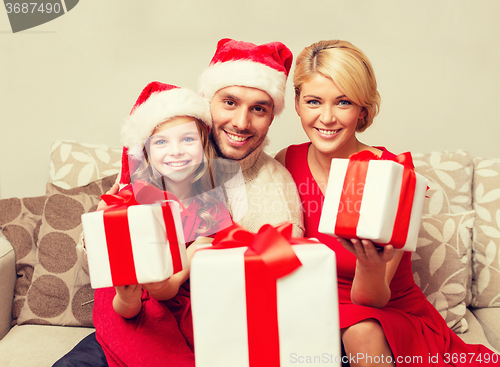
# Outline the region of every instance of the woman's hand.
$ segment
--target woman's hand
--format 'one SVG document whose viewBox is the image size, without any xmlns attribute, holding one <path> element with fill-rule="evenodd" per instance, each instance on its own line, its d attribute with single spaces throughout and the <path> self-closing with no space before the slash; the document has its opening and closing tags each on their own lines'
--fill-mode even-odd
<svg viewBox="0 0 500 367">
<path fill-rule="evenodd" d="M 119 185 L 120 184 L 116 183 L 105 193 L 108 194 L 113 195 L 117 193 L 119 190 Z M 105 201 L 101 200 L 100 201 L 99 203 L 98 203 L 96 211 L 102 210 L 108 206 Z"/>
<path fill-rule="evenodd" d="M 363 240 L 355 239 L 349 240 L 338 238 L 342 245 L 349 251 L 355 255 L 359 262 L 363 264 L 368 267 L 373 266 L 385 266 L 385 264 L 393 259 L 396 252 L 392 245 L 387 245 L 381 248 L 374 245 L 372 241 L 368 240 Z"/>
<path fill-rule="evenodd" d="M 382 248 L 376 247 L 372 241 L 355 239 L 349 240 L 339 238 L 338 239 L 345 248 L 356 256 L 357 259 L 355 273 L 351 290 L 351 299 L 353 303 L 367 306 L 378 307 L 382 307 L 386 305 L 390 298 L 391 292 L 389 285 L 401 258 L 402 252 L 396 256 L 396 251 L 392 245 L 387 245 Z"/>
<path fill-rule="evenodd" d="M 120 315 L 125 318 L 131 318 L 136 316 L 140 311 L 142 307 L 142 302 L 141 298 L 142 294 L 142 290 L 140 285 L 128 285 L 124 286 L 115 286 L 116 294 L 113 300 L 113 307 L 116 312 Z"/>
</svg>

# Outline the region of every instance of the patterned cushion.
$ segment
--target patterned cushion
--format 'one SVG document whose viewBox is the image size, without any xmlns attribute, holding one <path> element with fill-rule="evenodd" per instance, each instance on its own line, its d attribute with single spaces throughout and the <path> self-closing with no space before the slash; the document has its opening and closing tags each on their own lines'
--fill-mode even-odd
<svg viewBox="0 0 500 367">
<path fill-rule="evenodd" d="M 121 149 L 111 148 L 105 145 L 86 144 L 68 141 L 56 141 L 51 148 L 49 167 L 49 174 L 50 180 L 53 184 L 66 189 L 87 185 L 91 182 L 104 177 L 116 174 L 120 171 L 121 165 Z"/>
<path fill-rule="evenodd" d="M 449 326 L 457 333 L 462 333 L 466 331 L 468 326 L 464 317 L 466 312 L 465 298 L 471 283 L 470 274 L 470 261 L 472 230 L 475 217 L 475 211 L 470 211 L 458 214 L 448 214 L 428 215 L 423 217 L 416 252 L 412 253 L 412 259 L 415 282 L 422 290 L 428 299 L 441 314 Z"/>
<path fill-rule="evenodd" d="M 78 251 L 77 244 L 82 231 L 81 222 L 81 214 L 95 210 L 101 194 L 107 191 L 112 185 L 116 179 L 116 175 L 92 183 L 83 187 L 66 190 L 52 184 L 47 184 L 46 199 L 42 217 L 42 222 L 38 238 L 38 249 L 34 268 L 32 284 L 29 289 L 18 319 L 18 324 L 38 324 L 88 326 L 92 327 L 92 307 L 93 291 L 90 286 L 90 281 L 83 254 Z"/>
<path fill-rule="evenodd" d="M 473 234 L 474 238 L 473 247 L 473 264 L 472 307 L 500 307 L 500 159 L 490 159 L 474 158 L 474 168 L 473 203 L 477 216 Z"/>
<path fill-rule="evenodd" d="M 414 163 L 416 172 L 421 174 L 428 178 L 429 189 L 427 193 L 428 198 L 425 203 L 423 211 L 424 215 L 435 215 L 443 213 L 458 213 L 472 211 L 472 186 L 473 164 L 472 156 L 467 152 L 458 150 L 456 151 L 443 151 L 413 154 Z M 465 301 L 466 305 L 470 306 L 472 298 L 471 287 L 467 287 Z M 469 256 L 469 266 L 467 269 L 468 275 L 467 279 L 471 279 L 472 275 L 472 270 L 471 257 Z"/>
<path fill-rule="evenodd" d="M 452 152 L 445 151 L 413 154 L 413 158 L 416 172 L 421 174 L 428 178 L 429 189 L 427 193 L 429 198 L 425 204 L 423 213 L 435 215 L 441 213 L 458 213 L 472 210 L 472 202 L 471 193 L 473 164 L 471 154 L 459 150 Z"/>
<path fill-rule="evenodd" d="M 13 247 L 16 255 L 16 266 L 17 278 L 14 291 L 13 314 L 13 324 L 16 324 L 21 309 L 25 301 L 28 290 L 31 284 L 36 258 L 36 254 L 37 250 L 36 245 L 42 220 L 42 214 L 46 196 L 26 198 L 21 199 L 17 198 L 12 198 L 0 200 L 0 229 Z"/>
</svg>

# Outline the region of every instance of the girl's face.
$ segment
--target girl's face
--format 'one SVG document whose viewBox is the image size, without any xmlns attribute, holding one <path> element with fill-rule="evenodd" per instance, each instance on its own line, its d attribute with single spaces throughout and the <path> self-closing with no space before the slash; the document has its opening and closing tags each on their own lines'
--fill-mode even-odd
<svg viewBox="0 0 500 367">
<path fill-rule="evenodd" d="M 155 129 L 149 143 L 150 162 L 154 168 L 164 176 L 169 181 L 191 184 L 192 176 L 203 160 L 204 154 L 203 148 L 196 123 L 192 117 L 176 117 L 163 123 Z"/>
<path fill-rule="evenodd" d="M 322 153 L 339 158 L 346 158 L 357 151 L 357 140 L 355 134 L 358 120 L 366 115 L 366 110 L 348 99 L 332 80 L 320 74 L 317 74 L 302 85 L 299 98 L 295 102 L 295 109 L 300 118 L 304 130 L 316 149 Z"/>
</svg>

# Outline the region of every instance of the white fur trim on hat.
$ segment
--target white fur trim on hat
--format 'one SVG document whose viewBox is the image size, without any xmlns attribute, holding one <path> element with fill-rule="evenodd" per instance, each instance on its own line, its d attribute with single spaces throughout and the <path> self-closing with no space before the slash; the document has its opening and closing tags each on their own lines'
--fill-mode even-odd
<svg viewBox="0 0 500 367">
<path fill-rule="evenodd" d="M 207 126 L 212 127 L 212 122 L 209 105 L 208 101 L 191 90 L 184 88 L 177 88 L 169 90 L 163 91 L 153 93 L 145 102 L 135 108 L 131 114 L 126 118 L 121 131 L 122 144 L 129 149 L 129 154 L 137 158 L 141 158 L 143 144 L 146 139 L 150 137 L 156 127 L 163 122 L 173 117 L 190 116 L 198 119 L 204 122 Z"/>
<path fill-rule="evenodd" d="M 268 94 L 274 100 L 274 114 L 279 115 L 284 108 L 284 100 L 286 84 L 286 74 L 260 63 L 247 60 L 237 60 L 235 61 L 220 62 L 209 66 L 200 76 L 198 92 L 210 101 L 216 92 L 223 88 L 230 86 L 241 86 L 250 87 L 262 90 Z"/>
</svg>

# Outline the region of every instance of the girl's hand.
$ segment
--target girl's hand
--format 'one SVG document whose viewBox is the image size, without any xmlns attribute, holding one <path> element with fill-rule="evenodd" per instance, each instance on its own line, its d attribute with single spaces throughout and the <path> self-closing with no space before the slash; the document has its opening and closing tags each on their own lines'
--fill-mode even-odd
<svg viewBox="0 0 500 367">
<path fill-rule="evenodd" d="M 120 315 L 125 318 L 131 318 L 136 316 L 140 311 L 142 307 L 142 302 L 141 298 L 142 294 L 142 288 L 138 285 L 128 285 L 124 286 L 119 286 L 115 287 L 116 294 L 113 300 L 113 307 L 116 312 Z"/>
<path fill-rule="evenodd" d="M 182 283 L 187 280 L 187 276 L 185 277 L 186 272 L 188 275 L 189 269 L 185 269 L 180 272 L 175 274 L 169 278 L 165 280 L 158 282 L 142 284 L 142 288 L 149 292 L 150 295 L 157 300 L 161 301 L 168 300 L 176 296 Z"/>
<path fill-rule="evenodd" d="M 116 183 L 105 193 L 113 195 L 115 194 L 119 191 L 119 187 L 118 183 Z M 98 203 L 96 211 L 102 210 L 108 206 L 105 201 L 101 200 L 100 201 L 99 203 Z"/>
<path fill-rule="evenodd" d="M 142 288 L 149 292 L 150 294 L 154 294 L 160 291 L 168 291 L 168 289 L 172 287 L 172 285 L 171 278 L 166 279 L 166 280 L 158 282 L 142 284 Z"/>
<path fill-rule="evenodd" d="M 142 293 L 141 288 L 140 286 L 136 284 L 137 285 L 116 286 L 115 289 L 117 294 L 124 303 L 134 303 L 138 300 L 136 299 L 141 299 L 141 295 Z"/>
<path fill-rule="evenodd" d="M 173 275 L 169 278 L 163 281 L 159 282 L 143 284 L 142 288 L 149 292 L 151 296 L 157 300 L 163 301 L 164 300 L 168 300 L 176 296 L 181 286 L 189 277 L 190 266 L 193 255 L 199 245 L 202 245 L 213 242 L 213 238 L 199 237 L 186 249 L 188 262 L 188 267 Z"/>
</svg>

